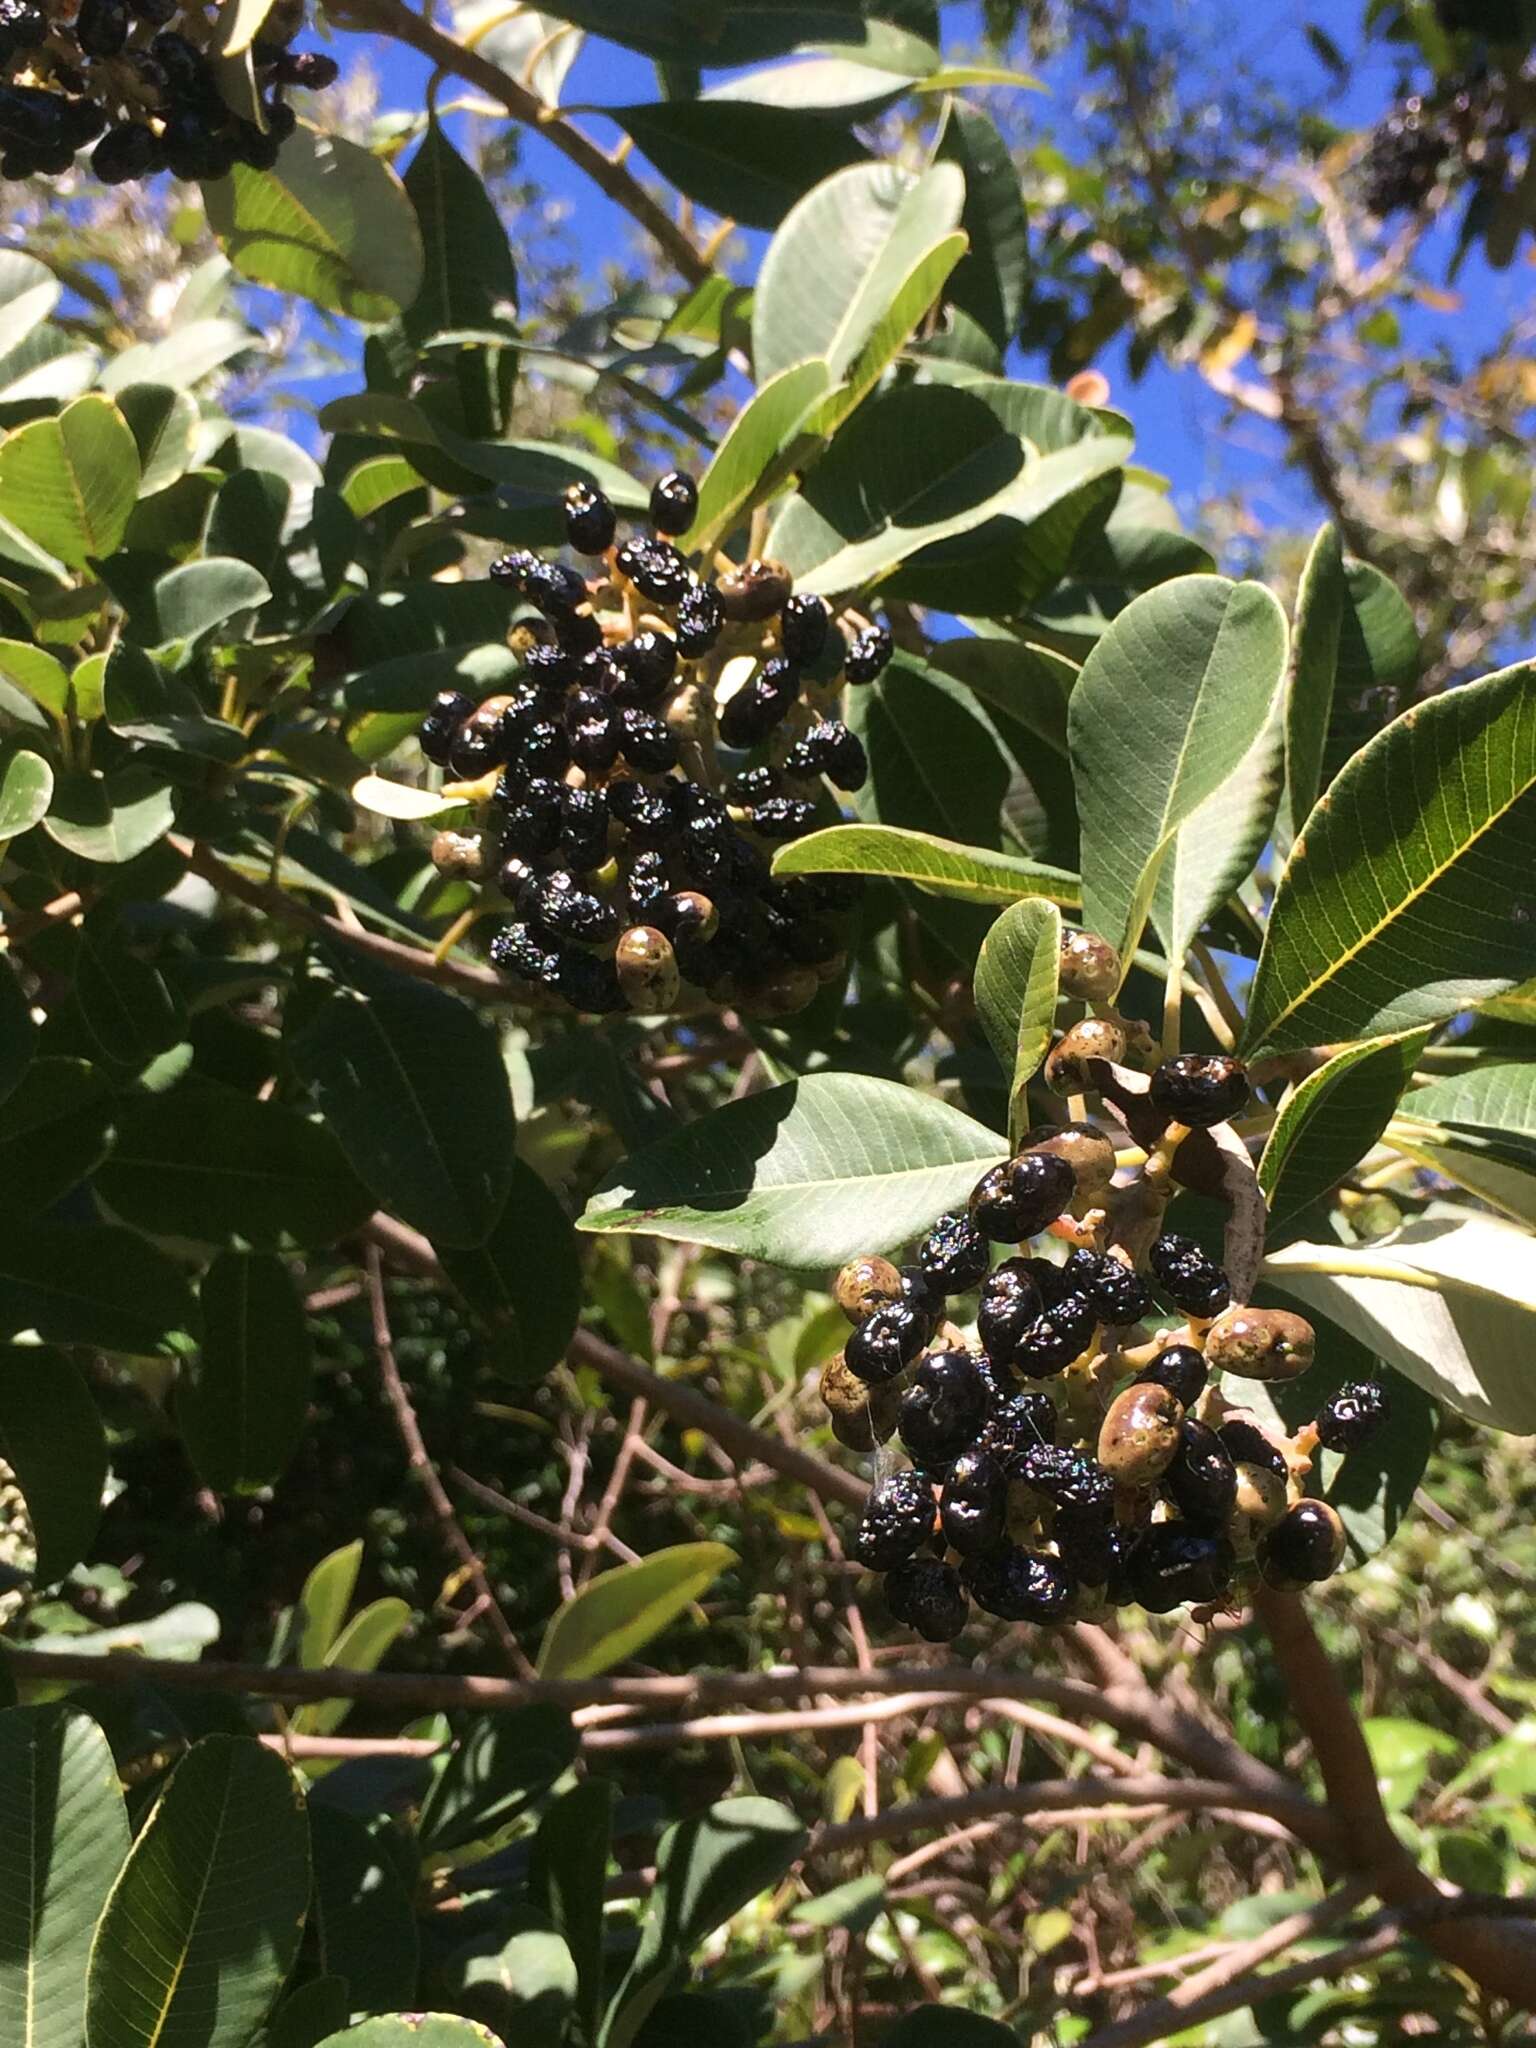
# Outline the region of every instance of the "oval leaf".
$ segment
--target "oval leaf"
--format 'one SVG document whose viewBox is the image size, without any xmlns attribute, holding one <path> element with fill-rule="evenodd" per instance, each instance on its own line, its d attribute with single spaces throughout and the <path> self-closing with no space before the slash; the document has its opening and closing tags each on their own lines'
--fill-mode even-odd
<svg viewBox="0 0 1536 2048">
<path fill-rule="evenodd" d="M 541 1679 L 582 1679 L 594 1677 L 631 1658 L 688 1607 L 737 1559 L 734 1552 L 717 1542 L 679 1545 L 602 1573 L 554 1615 L 545 1633 L 537 1665 Z"/>
<path fill-rule="evenodd" d="M 853 166 L 822 183 L 793 209 L 765 254 L 754 294 L 752 324 L 754 362 L 759 382 L 766 383 L 791 366 L 815 357 L 826 360 L 832 379 L 842 380 L 918 258 L 958 225 L 964 198 L 964 177 L 956 166 L 944 163 L 917 177 L 888 162 Z"/>
<path fill-rule="evenodd" d="M 736 418 L 701 481 L 698 513 L 692 528 L 679 544 L 688 553 L 716 544 L 730 529 L 732 522 L 750 500 L 762 477 L 829 386 L 829 372 L 826 363 L 808 360 L 764 382 Z"/>
<path fill-rule="evenodd" d="M 129 1231 L 111 1226 L 62 1224 L 12 1219 L 0 1233 L 0 1335 L 35 1332 L 46 1340 L 141 1354 L 175 1348 L 194 1321 L 193 1305 L 180 1271 L 166 1256 Z"/>
<path fill-rule="evenodd" d="M 120 864 L 133 859 L 170 829 L 175 817 L 172 787 L 149 769 L 131 765 L 104 775 L 93 772 L 68 774 L 60 780 L 44 827 L 50 836 L 68 852 L 98 864 Z"/>
<path fill-rule="evenodd" d="M 367 774 L 354 783 L 350 793 L 353 801 L 372 812 L 402 822 L 424 822 L 467 808 L 461 799 L 445 798 L 442 792 L 397 783 L 376 774 Z"/>
<path fill-rule="evenodd" d="M 0 1105 L 15 1092 L 28 1072 L 36 1050 L 37 1028 L 32 1019 L 30 1004 L 9 958 L 0 961 Z"/>
<path fill-rule="evenodd" d="M 583 1230 L 637 1232 L 715 1246 L 799 1269 L 837 1266 L 861 1252 L 884 1252 L 925 1231 L 940 1212 L 965 1200 L 979 1175 L 1004 1155 L 1002 1138 L 948 1105 L 905 1086 L 860 1075 L 813 1075 L 729 1104 L 627 1159 L 596 1191 L 579 1225 Z"/>
<path fill-rule="evenodd" d="M 45 817 L 54 793 L 54 774 L 47 760 L 28 749 L 21 748 L 10 754 L 0 769 L 0 841 L 8 840 L 30 830 Z"/>
<path fill-rule="evenodd" d="M 1259 1183 L 1269 1205 L 1272 1236 L 1340 1182 L 1379 1140 L 1386 1129 L 1424 1045 L 1423 1032 L 1392 1039 L 1373 1040 L 1345 1049 L 1286 1093 L 1258 1166 Z"/>
<path fill-rule="evenodd" d="M 1009 1079 L 1009 1135 L 1014 1142 L 1031 1123 L 1026 1090 L 1048 1051 L 1058 994 L 1062 917 L 1053 903 L 1037 900 L 1016 903 L 999 917 L 980 948 L 974 979 L 975 1000 L 983 1028 Z"/>
<path fill-rule="evenodd" d="M 212 1734 L 189 1750 L 137 1839 L 102 1914 L 91 1956 L 87 1993 L 87 2048 L 242 2048 L 268 2011 L 297 1953 L 310 1892 L 307 1826 L 298 1785 L 283 1760 L 250 1738 Z"/>
<path fill-rule="evenodd" d="M 1069 742 L 1077 781 L 1082 847 L 1085 922 L 1129 958 L 1139 940 L 1161 862 L 1180 824 L 1218 790 L 1248 753 L 1264 726 L 1283 678 L 1287 624 L 1276 600 L 1262 586 L 1200 576 L 1175 579 L 1134 600 L 1116 619 L 1090 653 L 1072 695 L 1068 717 Z"/>
<path fill-rule="evenodd" d="M 515 1165 L 511 1188 L 495 1229 L 482 1246 L 471 1248 L 437 1247 L 445 1272 L 492 1336 L 491 1361 L 499 1375 L 514 1384 L 528 1386 L 544 1378 L 564 1356 L 575 1329 L 581 1305 L 581 1269 L 574 1229 L 560 1203 L 531 1167 L 519 1160 Z"/>
<path fill-rule="evenodd" d="M 318 2048 L 505 2048 L 500 2038 L 480 2023 L 451 2014 L 418 2012 L 373 2018 L 324 2039 Z"/>
<path fill-rule="evenodd" d="M 84 568 L 91 559 L 109 555 L 119 544 L 139 491 L 140 471 L 138 452 L 131 429 L 113 401 L 101 394 L 91 394 L 75 400 L 54 417 L 37 420 L 10 433 L 0 445 L 0 497 L 7 518 L 27 536 L 70 568 Z"/>
<path fill-rule="evenodd" d="M 96 1535 L 109 1466 L 103 1425 L 86 1382 L 68 1356 L 41 1346 L 0 1347 L 0 1455 L 11 1469 L 25 1501 L 37 1549 L 32 1578 L 38 1587 L 53 1585 L 87 1556 Z"/>
<path fill-rule="evenodd" d="M 423 249 L 416 214 L 399 178 L 379 157 L 343 137 L 323 135 L 301 122 L 284 143 L 275 170 L 259 171 L 237 164 L 231 174 L 202 188 L 208 221 L 237 271 L 251 281 L 295 293 L 317 305 L 365 321 L 384 322 L 412 305 L 423 282 Z"/>
<path fill-rule="evenodd" d="M 95 1720 L 57 1705 L 11 1707 L 0 1713 L 0 2016 L 0 2038 L 8 2048 L 79 2048 L 85 2023 L 85 1978 L 93 1930 L 129 1847 L 128 1819 L 111 1750 Z"/>
<path fill-rule="evenodd" d="M 517 275 L 506 231 L 480 177 L 452 146 L 433 117 L 404 177 L 404 189 L 415 211 L 425 252 L 422 287 L 410 304 L 403 325 L 417 347 L 435 333 L 488 328 L 514 321 L 517 309 Z"/>
<path fill-rule="evenodd" d="M 312 1368 L 304 1307 L 282 1262 L 273 1256 L 222 1253 L 211 1263 L 200 1285 L 202 1333 L 198 1358 L 177 1389 L 176 1420 L 193 1465 L 206 1486 L 221 1493 L 253 1492 L 275 1483 L 285 1469 L 304 1431 Z"/>
<path fill-rule="evenodd" d="M 494 1038 L 461 1000 L 353 955 L 344 960 L 328 952 L 320 969 L 296 990 L 287 1009 L 285 1046 L 298 1078 L 310 1089 L 355 1170 L 377 1200 L 437 1242 L 459 1247 L 483 1244 L 494 1228 L 510 1189 L 516 1133 L 508 1082 Z"/>
<path fill-rule="evenodd" d="M 606 109 L 660 174 L 696 204 L 749 227 L 773 229 L 802 195 L 839 168 L 866 159 L 869 153 L 849 130 L 809 113 L 766 106 L 682 99 Z"/>
<path fill-rule="evenodd" d="M 1522 1435 L 1536 1433 L 1536 1380 L 1529 1363 L 1536 1337 L 1536 1269 L 1529 1255 L 1530 1235 L 1511 1224 L 1482 1215 L 1441 1215 L 1412 1221 L 1388 1238 L 1355 1247 L 1298 1242 L 1270 1255 L 1262 1272 L 1273 1285 L 1326 1315 L 1420 1386 L 1473 1420 Z"/>
<path fill-rule="evenodd" d="M 1307 821 L 1279 885 L 1256 976 L 1243 1042 L 1251 1053 L 1348 1042 L 1435 1024 L 1536 974 L 1536 912 L 1530 879 L 1530 849 L 1536 842 L 1536 667 L 1523 664 L 1416 705 L 1374 738 L 1342 770 Z"/>
</svg>

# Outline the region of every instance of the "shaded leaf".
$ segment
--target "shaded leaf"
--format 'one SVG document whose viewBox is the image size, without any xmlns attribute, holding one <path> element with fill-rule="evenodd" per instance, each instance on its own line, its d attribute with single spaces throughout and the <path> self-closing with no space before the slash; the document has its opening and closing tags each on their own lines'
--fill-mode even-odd
<svg viewBox="0 0 1536 2048">
<path fill-rule="evenodd" d="M 98 1345 L 105 1349 L 148 1354 L 172 1348 L 194 1324 L 194 1307 L 180 1271 L 167 1257 L 128 1230 L 104 1225 L 74 1225 L 11 1219 L 0 1233 L 0 1331 L 9 1336 L 34 1330 L 47 1341 Z"/>
<path fill-rule="evenodd" d="M 346 1980 L 351 2010 L 368 2010 L 411 2005 L 416 1995 L 419 1944 L 414 1906 L 393 1854 L 363 1821 L 333 1805 L 316 1800 L 308 1810 L 314 1883 L 313 1912 L 320 1957 L 326 1971 Z"/>
<path fill-rule="evenodd" d="M 69 1357 L 43 1346 L 0 1346 L 0 1452 L 24 1498 L 36 1546 L 33 1580 L 38 1587 L 54 1585 L 89 1554 L 99 1523 L 109 1466 L 103 1425 L 86 1382 Z"/>
<path fill-rule="evenodd" d="M 177 1386 L 176 1421 L 190 1458 L 204 1484 L 219 1493 L 249 1493 L 275 1483 L 286 1468 L 304 1431 L 310 1387 L 311 1367 L 308 1328 L 303 1305 L 283 1263 L 273 1256 L 221 1253 L 203 1275 L 199 1294 L 202 1328 L 198 1358 Z"/>
<path fill-rule="evenodd" d="M 606 1780 L 588 1777 L 567 1789 L 546 1811 L 535 1838 L 531 1884 L 535 1894 L 543 1897 L 556 1932 L 562 1937 L 573 1961 L 576 1978 L 575 2015 L 586 2039 L 595 2040 L 604 1986 L 603 1898 L 610 1850 L 614 1789 Z"/>
<path fill-rule="evenodd" d="M 1272 1232 L 1283 1228 L 1344 1179 L 1382 1137 L 1424 1046 L 1424 1033 L 1412 1033 L 1400 1038 L 1372 1040 L 1344 1049 L 1290 1090 L 1282 1101 L 1258 1166 L 1258 1180 L 1269 1204 Z"/>
<path fill-rule="evenodd" d="M 941 158 L 958 166 L 964 176 L 965 196 L 960 222 L 970 248 L 956 271 L 947 294 L 948 305 L 984 337 L 999 365 L 1018 330 L 1029 270 L 1028 224 L 1017 172 L 1009 148 L 992 119 L 981 110 L 955 100 L 948 109 L 938 147 Z"/>
<path fill-rule="evenodd" d="M 695 100 L 678 100 L 606 109 L 659 173 L 695 203 L 749 227 L 774 229 L 801 195 L 840 168 L 864 160 L 869 154 L 851 131 L 811 114 L 774 107 Z"/>
<path fill-rule="evenodd" d="M 427 130 L 404 176 L 404 189 L 416 213 L 425 256 L 422 287 L 406 309 L 403 328 L 418 347 L 433 334 L 455 330 L 486 329 L 515 320 L 518 290 L 516 269 L 505 229 L 480 177 L 449 142 L 435 118 L 429 118 Z"/>
<path fill-rule="evenodd" d="M 423 1848 L 434 1857 L 492 1837 L 540 1797 L 573 1765 L 579 1753 L 579 1738 L 566 1711 L 541 1701 L 508 1712 L 472 1718 L 423 1802 L 418 1829 Z"/>
<path fill-rule="evenodd" d="M 174 797 L 170 785 L 148 767 L 129 765 L 109 773 L 77 772 L 64 775 L 59 781 L 44 829 L 67 852 L 89 861 L 111 865 L 130 861 L 161 837 L 175 821 Z"/>
<path fill-rule="evenodd" d="M 108 1151 L 112 1108 L 110 1088 L 105 1076 L 82 1059 L 48 1056 L 31 1064 L 18 1087 L 0 1105 L 0 1215 L 41 1215 L 97 1167 Z"/>
<path fill-rule="evenodd" d="M 504 1208 L 485 1244 L 474 1248 L 438 1247 L 446 1275 L 490 1332 L 493 1369 L 512 1384 L 529 1386 L 544 1378 L 564 1356 L 576 1326 L 582 1299 L 581 1267 L 574 1229 L 561 1204 L 531 1167 L 517 1160 Z"/>
<path fill-rule="evenodd" d="M 511 1183 L 515 1128 L 508 1083 L 494 1038 L 462 1001 L 436 988 L 383 969 L 357 955 L 344 959 L 328 949 L 310 978 L 289 999 L 284 1044 L 296 1074 L 314 1096 L 352 1165 L 377 1200 L 438 1242 L 462 1247 L 485 1243 L 501 1213 Z"/>
<path fill-rule="evenodd" d="M 26 995 L 9 959 L 0 960 L 0 1105 L 13 1094 L 27 1073 L 34 1056 L 37 1034 Z"/>
</svg>

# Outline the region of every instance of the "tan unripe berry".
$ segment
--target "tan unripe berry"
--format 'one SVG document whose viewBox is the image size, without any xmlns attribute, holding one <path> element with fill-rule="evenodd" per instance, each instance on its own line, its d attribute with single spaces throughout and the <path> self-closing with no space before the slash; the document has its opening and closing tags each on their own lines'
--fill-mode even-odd
<svg viewBox="0 0 1536 2048">
<path fill-rule="evenodd" d="M 903 1292 L 901 1277 L 897 1269 L 889 1260 L 877 1255 L 864 1255 L 851 1260 L 841 1268 L 833 1283 L 834 1298 L 842 1311 L 854 1324 L 862 1323 L 880 1307 L 901 1300 Z"/>
<path fill-rule="evenodd" d="M 1286 1310 L 1234 1306 L 1222 1312 L 1207 1332 L 1204 1357 L 1213 1369 L 1263 1381 L 1287 1381 L 1298 1377 L 1312 1366 L 1315 1356 L 1315 1330 L 1305 1318 Z"/>
<path fill-rule="evenodd" d="M 1122 962 L 1115 948 L 1094 932 L 1063 930 L 1060 951 L 1060 986 L 1063 996 L 1093 1002 L 1109 1001 L 1119 988 L 1122 976 Z"/>
<path fill-rule="evenodd" d="M 1095 1085 L 1091 1067 L 1093 1061 L 1123 1062 L 1127 1048 L 1127 1035 L 1119 1024 L 1107 1018 L 1087 1017 L 1068 1029 L 1046 1059 L 1044 1073 L 1047 1086 L 1056 1094 L 1064 1096 L 1085 1091 Z"/>
<path fill-rule="evenodd" d="M 619 939 L 615 954 L 615 966 L 621 988 L 631 1008 L 642 1013 L 663 1013 L 675 1007 L 680 993 L 681 978 L 672 944 L 659 930 L 649 926 L 636 926 L 625 932 Z"/>
<path fill-rule="evenodd" d="M 1100 1429 L 1097 1448 L 1098 1462 L 1117 1482 L 1132 1486 L 1148 1486 L 1164 1474 L 1177 1452 L 1185 1413 L 1182 1405 L 1169 1390 L 1154 1383 L 1132 1385 L 1117 1396 L 1106 1413 Z"/>
</svg>

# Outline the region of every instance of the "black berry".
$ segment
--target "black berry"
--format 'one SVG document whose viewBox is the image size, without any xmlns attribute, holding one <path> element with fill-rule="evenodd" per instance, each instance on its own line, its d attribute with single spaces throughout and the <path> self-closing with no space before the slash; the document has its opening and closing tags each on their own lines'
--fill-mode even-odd
<svg viewBox="0 0 1536 2048">
<path fill-rule="evenodd" d="M 1259 1570 L 1268 1584 L 1282 1590 L 1295 1590 L 1328 1579 L 1342 1563 L 1346 1548 L 1346 1533 L 1336 1510 L 1321 1500 L 1305 1499 L 1290 1507 L 1280 1521 L 1261 1538 L 1256 1553 Z"/>
<path fill-rule="evenodd" d="M 917 1558 L 892 1568 L 883 1583 L 887 1603 L 894 1618 L 917 1631 L 926 1640 L 937 1643 L 952 1641 L 965 1625 L 969 1610 L 963 1584 L 953 1567 L 937 1559 Z"/>
<path fill-rule="evenodd" d="M 929 1482 L 916 1472 L 904 1470 L 879 1483 L 870 1492 L 848 1549 L 855 1560 L 873 1570 L 888 1571 L 911 1557 L 931 1534 L 934 1523 L 934 1502 Z"/>
<path fill-rule="evenodd" d="M 878 621 L 859 633 L 849 647 L 844 666 L 845 677 L 850 684 L 865 685 L 874 683 L 887 667 L 894 654 L 894 641 L 887 625 Z"/>
<path fill-rule="evenodd" d="M 1165 1061 L 1152 1076 L 1148 1095 L 1153 1107 L 1168 1119 L 1203 1129 L 1227 1121 L 1241 1112 L 1249 1100 L 1250 1092 L 1245 1069 L 1240 1061 L 1222 1055 L 1186 1054 Z"/>
<path fill-rule="evenodd" d="M 920 1354 L 928 1335 L 925 1320 L 903 1302 L 878 1308 L 850 1335 L 844 1353 L 849 1369 L 867 1384 L 878 1384 L 896 1377 Z"/>
<path fill-rule="evenodd" d="M 1065 1620 L 1075 1587 L 1063 1563 L 1052 1557 L 1007 1544 L 982 1557 L 968 1561 L 961 1574 L 976 1604 L 1001 1619 L 1047 1625 Z"/>
<path fill-rule="evenodd" d="M 1190 1345 L 1169 1345 L 1152 1363 L 1137 1375 L 1133 1384 L 1155 1384 L 1163 1386 L 1187 1409 L 1192 1408 L 1207 1384 L 1208 1372 L 1203 1356 Z"/>
<path fill-rule="evenodd" d="M 657 534 L 672 536 L 683 534 L 692 525 L 698 509 L 698 489 L 693 479 L 681 472 L 672 471 L 659 478 L 653 487 L 650 498 L 650 517 Z"/>
<path fill-rule="evenodd" d="M 1318 1439 L 1325 1449 L 1347 1453 L 1359 1451 L 1369 1444 L 1389 1417 L 1390 1403 L 1384 1388 L 1377 1382 L 1351 1382 L 1341 1387 L 1328 1401 L 1317 1418 Z"/>
<path fill-rule="evenodd" d="M 949 1545 L 964 1556 L 976 1556 L 1000 1544 L 1006 1530 L 1007 1482 L 1002 1464 L 990 1449 L 974 1446 L 961 1451 L 953 1461 L 943 1487 L 940 1510 L 941 1528 Z"/>
<path fill-rule="evenodd" d="M 930 1353 L 919 1361 L 911 1386 L 902 1399 L 898 1426 L 901 1438 L 914 1460 L 928 1466 L 946 1466 L 977 1438 L 985 1418 L 986 1402 L 985 1387 L 968 1352 L 957 1350 Z"/>
<path fill-rule="evenodd" d="M 577 552 L 594 557 L 604 555 L 614 542 L 617 523 L 614 507 L 603 492 L 589 482 L 577 482 L 566 491 L 564 502 L 565 527 L 568 543 Z"/>
<path fill-rule="evenodd" d="M 788 598 L 780 615 L 780 638 L 784 653 L 793 662 L 808 664 L 815 661 L 826 645 L 830 627 L 830 613 L 824 600 L 813 593 L 798 593 Z"/>
</svg>

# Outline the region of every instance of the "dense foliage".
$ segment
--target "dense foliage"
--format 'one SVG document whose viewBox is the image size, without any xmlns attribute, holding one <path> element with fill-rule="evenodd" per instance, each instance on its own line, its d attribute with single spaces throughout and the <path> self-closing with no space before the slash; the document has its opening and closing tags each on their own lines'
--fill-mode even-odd
<svg viewBox="0 0 1536 2048">
<path fill-rule="evenodd" d="M 1370 5 L 1349 32 L 1400 72 L 1364 129 L 1206 69 L 1161 9 L 1117 1 L 962 10 L 917 0 L 461 6 L 439 26 L 389 0 L 334 6 L 333 133 L 287 113 L 282 88 L 331 78 L 284 6 L 0 5 L 5 244 L 0 250 L 0 1627 L 0 2040 L 38 2048 L 523 2048 L 849 2043 L 1505 2041 L 1536 2004 L 1530 1742 L 1536 1186 L 1536 744 L 1524 329 L 1422 349 L 1417 314 L 1513 260 L 1529 218 L 1527 6 Z M 1136 417 L 1180 371 L 1276 436 L 1315 517 L 1271 530 L 1223 490 L 1185 526 L 1168 481 L 1136 459 Z M 628 140 L 610 155 L 562 104 L 574 63 L 649 95 L 601 109 Z M 363 57 L 383 67 L 425 62 L 426 92 L 383 114 Z M 35 163 L 20 145 L 46 97 L 76 113 Z M 90 160 L 128 126 L 152 185 Z M 1311 37 L 1325 79 L 1350 68 L 1332 23 Z"/>
</svg>

